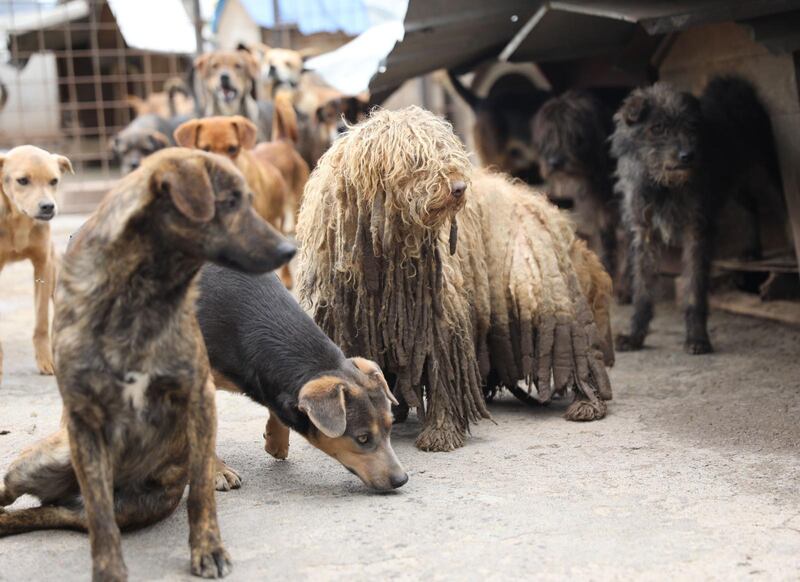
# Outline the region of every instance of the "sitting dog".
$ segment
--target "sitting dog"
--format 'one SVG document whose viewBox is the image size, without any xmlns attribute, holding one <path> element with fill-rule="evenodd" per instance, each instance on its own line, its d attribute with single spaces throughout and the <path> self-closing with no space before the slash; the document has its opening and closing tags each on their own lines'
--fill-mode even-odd
<svg viewBox="0 0 800 582">
<path fill-rule="evenodd" d="M 392 422 L 390 403 L 397 403 L 376 363 L 360 358 L 346 359 L 342 352 L 309 317 L 274 275 L 252 276 L 211 265 L 202 270 L 197 311 L 198 318 L 218 387 L 241 392 L 270 409 L 265 436 L 265 450 L 275 458 L 285 459 L 288 453 L 290 428 L 300 433 L 313 445 L 339 461 L 372 489 L 387 490 L 402 486 L 408 479 L 393 450 L 390 441 Z"/>
<path fill-rule="evenodd" d="M 272 138 L 270 142 L 264 142 L 257 144 L 252 153 L 261 163 L 267 167 L 273 166 L 279 170 L 287 185 L 291 203 L 293 207 L 294 225 L 301 204 L 303 191 L 309 176 L 309 167 L 296 148 L 299 138 L 296 114 L 289 97 L 282 93 L 275 97 L 272 124 Z"/>
<path fill-rule="evenodd" d="M 619 225 L 619 203 L 614 195 L 612 178 L 613 166 L 607 142 L 612 130 L 612 115 L 600 101 L 587 92 L 570 91 L 549 100 L 539 109 L 534 118 L 532 127 L 533 145 L 541 174 L 556 198 L 567 196 L 574 199 L 579 232 L 589 240 L 593 249 L 598 252 L 605 268 L 611 275 L 616 273 L 617 230 Z"/>
<path fill-rule="evenodd" d="M 740 197 L 753 216 L 757 216 L 756 194 L 768 188 L 780 188 L 772 131 L 768 115 L 753 86 L 745 80 L 735 77 L 718 77 L 711 80 L 700 99 L 664 83 L 634 90 L 614 117 L 616 126 L 612 139 L 612 154 L 618 159 L 616 189 L 624 197 L 623 216 L 630 236 L 635 308 L 629 333 L 617 336 L 617 349 L 621 351 L 642 349 L 653 314 L 652 292 L 657 274 L 657 252 L 662 245 L 683 242 L 683 267 L 688 283 L 685 295 L 686 351 L 691 354 L 704 354 L 713 351 L 707 330 L 709 277 L 717 220 L 726 202 L 734 196 Z M 755 219 L 749 242 L 750 254 L 758 257 L 761 248 Z"/>
<path fill-rule="evenodd" d="M 167 119 L 179 116 L 191 116 L 195 108 L 194 100 L 188 87 L 183 79 L 174 77 L 165 81 L 162 92 L 151 93 L 144 99 L 134 95 L 128 95 L 127 100 L 138 116 L 152 114 Z"/>
<path fill-rule="evenodd" d="M 456 92 L 472 109 L 476 117 L 473 135 L 477 152 L 482 166 L 492 168 L 509 174 L 530 184 L 539 184 L 541 180 L 531 136 L 531 123 L 537 111 L 551 95 L 535 87 L 527 77 L 519 74 L 508 74 L 501 77 L 496 81 L 485 98 L 480 97 L 464 86 L 454 74 L 449 73 L 450 80 Z"/>
<path fill-rule="evenodd" d="M 252 122 L 240 116 L 225 117 L 220 116 L 208 118 L 191 120 L 176 128 L 174 135 L 177 145 L 219 154 L 227 157 L 233 161 L 245 177 L 250 188 L 254 192 L 253 207 L 257 213 L 279 231 L 283 231 L 289 196 L 289 189 L 279 170 L 271 164 L 260 161 L 251 151 L 256 143 L 257 128 Z M 284 266 L 281 271 L 281 276 L 287 287 L 292 288 L 292 279 L 288 266 Z"/>
<path fill-rule="evenodd" d="M 72 165 L 66 157 L 49 153 L 33 146 L 26 145 L 17 147 L 0 156 L 0 175 L 2 182 L 0 194 L 0 272 L 7 263 L 30 259 L 34 269 L 35 325 L 33 339 L 37 367 L 42 374 L 52 375 L 54 370 L 50 339 L 49 306 L 54 293 L 57 267 L 57 260 L 51 239 L 49 222 L 57 213 L 56 191 L 62 176 L 65 172 L 73 173 Z M 2 348 L 0 348 L 0 380 L 2 380 L 3 362 Z"/>
<path fill-rule="evenodd" d="M 267 129 L 262 122 L 263 115 L 253 95 L 259 74 L 259 66 L 255 58 L 247 50 L 219 51 L 201 55 L 195 59 L 193 74 L 198 82 L 197 111 L 198 117 L 241 115 L 254 123 L 258 129 L 258 141 L 267 139 Z"/>
<path fill-rule="evenodd" d="M 206 260 L 253 273 L 265 272 L 289 261 L 296 249 L 251 210 L 246 181 L 229 160 L 205 153 L 171 148 L 150 156 L 140 169 L 128 175 L 109 194 L 73 240 L 67 252 L 58 285 L 54 326 L 57 379 L 64 403 L 64 428 L 25 452 L 11 466 L 0 489 L 0 506 L 6 506 L 25 493 L 40 498 L 43 506 L 0 514 L 0 536 L 51 527 L 89 530 L 95 580 L 123 580 L 127 577 L 120 544 L 120 530 L 142 527 L 163 519 L 175 510 L 189 482 L 188 502 L 192 574 L 217 578 L 230 572 L 230 559 L 220 539 L 214 497 L 215 394 L 206 353 L 194 310 L 195 278 Z"/>
</svg>

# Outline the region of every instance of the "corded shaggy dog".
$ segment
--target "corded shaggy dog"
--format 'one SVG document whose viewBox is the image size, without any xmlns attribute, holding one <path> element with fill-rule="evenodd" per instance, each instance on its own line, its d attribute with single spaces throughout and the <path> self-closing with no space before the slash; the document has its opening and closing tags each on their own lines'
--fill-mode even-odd
<svg viewBox="0 0 800 582">
<path fill-rule="evenodd" d="M 57 290 L 54 326 L 56 375 L 64 404 L 64 425 L 61 430 L 25 451 L 11 466 L 0 489 L 0 506 L 9 505 L 24 493 L 39 497 L 43 506 L 0 513 L 0 536 L 39 529 L 62 528 L 89 530 L 94 580 L 126 580 L 119 529 L 133 529 L 154 523 L 173 513 L 189 483 L 188 503 L 192 574 L 210 578 L 225 576 L 231 569 L 230 559 L 222 543 L 216 515 L 214 491 L 216 413 L 214 386 L 210 379 L 208 359 L 195 314 L 195 278 L 206 260 L 251 272 L 265 272 L 288 262 L 296 249 L 253 212 L 245 180 L 232 163 L 220 156 L 173 147 L 152 155 L 113 189 L 73 240 L 65 256 Z"/>
<path fill-rule="evenodd" d="M 625 101 L 615 116 L 616 129 L 612 137 L 612 155 L 618 159 L 616 189 L 623 197 L 623 218 L 630 237 L 634 295 L 634 310 L 629 333 L 618 335 L 616 348 L 621 351 L 642 349 L 653 314 L 652 292 L 657 274 L 658 252 L 663 245 L 683 243 L 682 268 L 687 277 L 685 297 L 685 351 L 690 354 L 704 354 L 714 351 L 707 331 L 709 278 L 717 222 L 726 203 L 737 197 L 752 216 L 747 253 L 756 258 L 761 252 L 758 224 L 758 198 L 764 198 L 767 189 L 780 189 L 780 178 L 769 116 L 752 85 L 739 77 L 716 77 L 710 81 L 700 99 L 664 83 L 635 90 Z"/>
<path fill-rule="evenodd" d="M 301 244 L 299 293 L 319 324 L 348 355 L 362 355 L 379 363 L 394 385 L 395 395 L 417 410 L 425 425 L 416 445 L 423 450 L 446 451 L 462 446 L 471 421 L 489 417 L 482 393 L 483 384 L 516 386 L 520 380 L 536 386 L 540 401 L 573 387 L 577 397 L 566 413 L 571 420 L 590 420 L 603 417 L 612 391 L 603 363 L 602 344 L 570 256 L 575 237 L 568 223 L 545 198 L 501 176 L 471 169 L 465 150 L 446 122 L 421 108 L 413 107 L 397 112 L 379 111 L 338 139 L 320 161 L 307 186 L 296 233 Z"/>
</svg>

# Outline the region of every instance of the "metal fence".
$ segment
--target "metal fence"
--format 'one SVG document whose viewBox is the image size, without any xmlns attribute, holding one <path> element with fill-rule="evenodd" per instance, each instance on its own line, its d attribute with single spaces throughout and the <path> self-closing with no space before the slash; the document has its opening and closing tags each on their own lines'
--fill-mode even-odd
<svg viewBox="0 0 800 582">
<path fill-rule="evenodd" d="M 144 99 L 153 92 L 158 92 L 169 78 L 184 75 L 190 65 L 189 55 L 155 53 L 128 47 L 108 3 L 102 0 L 73 0 L 69 2 L 50 0 L 5 0 L 0 3 L 0 81 L 2 85 L 2 108 L 0 112 L 0 148 L 5 149 L 28 143 L 64 154 L 72 160 L 77 175 L 65 187 L 86 188 L 86 182 L 103 182 L 118 176 L 108 144 L 113 135 L 130 122 L 134 114 L 128 96 L 137 96 Z"/>
</svg>

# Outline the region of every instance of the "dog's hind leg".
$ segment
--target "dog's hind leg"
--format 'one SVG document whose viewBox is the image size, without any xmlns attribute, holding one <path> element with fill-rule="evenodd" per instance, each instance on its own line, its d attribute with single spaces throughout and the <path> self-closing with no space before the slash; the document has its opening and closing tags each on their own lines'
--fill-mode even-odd
<svg viewBox="0 0 800 582">
<path fill-rule="evenodd" d="M 689 230 L 685 238 L 683 248 L 683 267 L 687 282 L 685 294 L 685 318 L 686 330 L 685 351 L 690 354 L 705 354 L 713 351 L 707 330 L 709 282 L 712 252 L 711 243 L 714 233 L 709 225 L 693 225 Z"/>
<path fill-rule="evenodd" d="M 53 503 L 78 494 L 78 483 L 71 462 L 69 444 L 66 430 L 62 429 L 25 450 L 11 465 L 0 486 L 0 507 L 10 505 L 21 495 L 30 494 L 40 499 L 45 504 Z"/>
<path fill-rule="evenodd" d="M 32 260 L 34 268 L 35 325 L 33 341 L 37 366 L 41 374 L 50 375 L 54 374 L 54 366 L 50 338 L 49 307 L 54 291 L 56 273 L 54 251 L 52 246 L 44 256 L 36 257 Z"/>
</svg>

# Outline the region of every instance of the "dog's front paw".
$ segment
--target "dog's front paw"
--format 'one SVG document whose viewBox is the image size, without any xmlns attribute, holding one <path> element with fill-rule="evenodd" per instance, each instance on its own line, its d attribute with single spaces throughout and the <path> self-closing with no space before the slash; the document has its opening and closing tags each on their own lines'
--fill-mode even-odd
<svg viewBox="0 0 800 582">
<path fill-rule="evenodd" d="M 641 350 L 643 346 L 643 339 L 641 339 L 632 335 L 624 334 L 617 334 L 615 344 L 616 350 L 621 352 L 636 351 Z"/>
<path fill-rule="evenodd" d="M 239 474 L 234 470 L 225 464 L 221 459 L 217 459 L 215 475 L 215 489 L 218 491 L 229 491 L 232 489 L 236 489 L 241 488 L 242 480 Z"/>
<path fill-rule="evenodd" d="M 214 546 L 206 547 L 204 543 L 203 547 L 193 548 L 191 555 L 191 571 L 193 575 L 205 578 L 210 578 L 214 579 L 224 577 L 232 571 L 232 564 L 230 556 L 221 544 Z"/>
<path fill-rule="evenodd" d="M 128 581 L 127 570 L 124 563 L 108 563 L 102 566 L 97 566 L 93 568 L 92 582 L 124 582 Z"/>
<path fill-rule="evenodd" d="M 448 452 L 454 450 L 463 446 L 465 441 L 465 433 L 450 424 L 449 426 L 434 428 L 430 427 L 423 430 L 418 437 L 415 444 L 421 450 L 429 452 Z"/>
<path fill-rule="evenodd" d="M 41 375 L 54 375 L 54 365 L 52 353 L 50 348 L 36 349 L 36 357 L 37 367 Z"/>
<path fill-rule="evenodd" d="M 607 409 L 605 403 L 601 400 L 595 403 L 587 400 L 577 399 L 567 408 L 565 415 L 566 420 L 582 422 L 592 421 L 601 419 L 605 417 Z"/>
<path fill-rule="evenodd" d="M 708 338 L 698 338 L 696 339 L 687 339 L 684 344 L 684 348 L 685 352 L 691 355 L 698 355 L 711 353 L 714 351 L 710 341 Z"/>
</svg>

